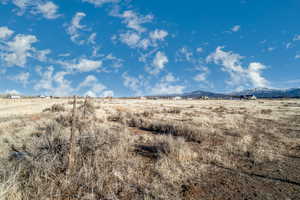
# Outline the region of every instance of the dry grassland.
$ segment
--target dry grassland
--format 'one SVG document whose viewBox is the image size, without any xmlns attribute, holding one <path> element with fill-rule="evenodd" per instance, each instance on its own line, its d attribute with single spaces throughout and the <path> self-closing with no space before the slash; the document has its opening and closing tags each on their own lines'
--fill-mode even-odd
<svg viewBox="0 0 300 200">
<path fill-rule="evenodd" d="M 182 100 L 178 101 L 166 100 L 89 100 L 86 104 L 82 99 L 77 102 L 77 116 L 72 116 L 72 100 L 8 100 L 0 99 L 0 199 L 11 200 L 70 200 L 81 199 L 86 200 L 109 199 L 207 199 L 211 200 L 232 199 L 300 199 L 300 100 L 259 100 L 255 101 L 215 100 Z M 70 149 L 70 135 L 72 124 L 76 134 L 74 147 Z M 70 163 L 70 154 L 74 162 Z M 75 153 L 71 155 L 73 149 Z"/>
</svg>

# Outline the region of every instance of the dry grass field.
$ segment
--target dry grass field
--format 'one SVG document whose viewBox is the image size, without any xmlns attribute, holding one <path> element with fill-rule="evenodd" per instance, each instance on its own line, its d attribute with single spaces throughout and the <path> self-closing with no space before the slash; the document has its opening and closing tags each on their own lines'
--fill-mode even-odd
<svg viewBox="0 0 300 200">
<path fill-rule="evenodd" d="M 0 200 L 73 200 L 78 199 L 87 200 L 110 199 L 173 199 L 206 199 L 210 200 L 237 199 L 274 199 L 293 200 L 300 199 L 300 100 L 262 100 L 250 101 L 228 100 L 123 100 L 119 99 L 107 100 L 90 100 L 85 103 L 83 99 L 78 100 L 76 116 L 72 116 L 72 100 L 57 100 L 38 99 L 17 100 L 0 99 Z M 70 143 L 71 128 L 75 132 L 74 146 Z"/>
</svg>

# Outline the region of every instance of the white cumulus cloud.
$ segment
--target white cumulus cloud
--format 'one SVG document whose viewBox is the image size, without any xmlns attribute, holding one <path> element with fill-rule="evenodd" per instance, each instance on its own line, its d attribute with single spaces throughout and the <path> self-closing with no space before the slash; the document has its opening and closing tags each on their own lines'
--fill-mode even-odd
<svg viewBox="0 0 300 200">
<path fill-rule="evenodd" d="M 181 62 L 185 61 L 190 62 L 195 62 L 194 55 L 193 57 L 193 52 L 189 49 L 187 47 L 183 47 L 179 49 L 176 53 L 176 61 L 180 61 Z"/>
<path fill-rule="evenodd" d="M 76 61 L 77 60 L 73 60 L 70 62 L 62 62 L 60 63 L 68 69 L 73 70 L 80 72 L 88 72 L 93 71 L 99 69 L 102 65 L 102 61 L 100 60 L 92 60 L 84 58 L 80 58 L 80 59 Z"/>
<path fill-rule="evenodd" d="M 300 35 L 296 35 L 293 40 L 295 41 L 299 41 L 300 39 Z"/>
<path fill-rule="evenodd" d="M 237 88 L 245 86 L 249 86 L 249 82 L 252 86 L 257 87 L 265 87 L 268 85 L 268 81 L 262 76 L 262 72 L 261 71 L 266 68 L 263 64 L 256 62 L 250 63 L 248 67 L 249 68 L 244 68 L 241 63 L 241 60 L 244 58 L 238 54 L 231 52 L 227 52 L 223 50 L 223 47 L 218 47 L 214 53 L 210 54 L 207 58 L 207 62 L 212 62 L 216 64 L 221 65 L 223 71 L 228 73 L 230 77 L 230 78 L 227 82 L 230 86 L 234 86 Z"/>
<path fill-rule="evenodd" d="M 92 75 L 88 75 L 83 82 L 80 83 L 78 89 L 77 87 L 77 91 L 79 91 L 84 88 L 88 88 L 88 89 L 84 94 L 85 96 L 96 97 L 102 97 L 113 96 L 114 92 L 111 90 L 106 90 L 107 88 L 104 84 L 100 83 L 98 79 L 94 76 Z"/>
<path fill-rule="evenodd" d="M 22 94 L 18 91 L 14 89 L 12 90 L 6 90 L 4 93 L 6 94 L 15 95 L 19 95 Z"/>
<path fill-rule="evenodd" d="M 25 86 L 27 85 L 29 81 L 30 73 L 28 72 L 23 72 L 21 73 L 20 73 L 10 78 L 10 79 L 20 83 L 24 86 Z"/>
<path fill-rule="evenodd" d="M 48 66 L 44 72 L 40 72 L 41 77 L 39 81 L 34 85 L 34 89 L 44 94 L 58 96 L 68 96 L 72 95 L 75 90 L 72 86 L 71 81 L 67 80 L 65 76 L 70 74 L 69 72 L 61 71 L 54 73 L 54 69 L 51 65 L 49 68 Z"/>
<path fill-rule="evenodd" d="M 143 88 L 145 85 L 145 81 L 143 77 L 141 76 L 136 77 L 132 76 L 131 76 L 126 72 L 122 74 L 123 81 L 123 85 L 133 91 L 134 91 L 135 95 L 141 95 L 143 92 Z"/>
<path fill-rule="evenodd" d="M 178 84 L 174 83 L 178 81 L 178 79 L 174 77 L 171 73 L 168 73 L 166 76 L 162 77 L 160 81 L 153 86 L 155 87 L 151 87 L 151 94 L 157 95 L 174 94 L 182 94 L 184 89 L 185 89 L 185 86 L 180 84 Z"/>
<path fill-rule="evenodd" d="M 197 74 L 194 78 L 194 80 L 198 82 L 202 82 L 206 81 L 207 75 L 207 73 L 199 73 L 201 74 Z"/>
<path fill-rule="evenodd" d="M 139 32 L 145 32 L 147 29 L 141 25 L 151 22 L 153 19 L 153 15 L 148 15 L 144 16 L 140 15 L 137 13 L 131 10 L 126 10 L 128 11 L 125 11 L 121 14 L 119 14 L 115 15 L 123 19 L 123 23 L 126 24 L 129 29 L 132 29 Z"/>
<path fill-rule="evenodd" d="M 164 38 L 168 36 L 168 32 L 164 30 L 160 30 L 156 29 L 155 31 L 150 32 L 150 38 L 153 40 L 164 40 Z"/>
<path fill-rule="evenodd" d="M 248 75 L 251 81 L 253 86 L 256 87 L 264 87 L 268 85 L 268 81 L 263 77 L 261 75 L 261 71 L 265 69 L 266 69 L 266 65 L 265 67 L 263 64 L 255 62 L 251 63 L 250 63 L 247 71 L 248 73 Z"/>
<path fill-rule="evenodd" d="M 89 87 L 93 85 L 98 81 L 96 77 L 92 75 L 88 75 L 85 79 L 84 81 L 79 84 L 79 88 L 85 87 Z"/>
<path fill-rule="evenodd" d="M 105 97 L 113 97 L 114 96 L 114 92 L 111 90 L 107 90 L 103 92 L 102 96 Z"/>
<path fill-rule="evenodd" d="M 154 67 L 149 68 L 148 71 L 149 73 L 154 75 L 157 74 L 164 69 L 166 64 L 169 62 L 168 58 L 165 54 L 164 52 L 158 51 L 155 56 L 153 60 L 152 65 Z"/>
<path fill-rule="evenodd" d="M 33 53 L 35 50 L 32 46 L 32 44 L 37 42 L 38 41 L 36 37 L 32 35 L 25 35 L 19 34 L 15 36 L 15 37 L 12 41 L 8 41 L 4 50 L 6 52 L 1 55 L 8 66 L 16 66 L 23 67 L 25 66 L 27 62 L 27 58 L 33 55 Z"/>
<path fill-rule="evenodd" d="M 122 42 L 128 45 L 129 47 L 134 48 L 138 47 L 139 45 L 140 39 L 141 39 L 140 35 L 134 32 L 128 32 L 120 34 L 120 38 L 121 42 Z"/>
<path fill-rule="evenodd" d="M 36 6 L 37 11 L 41 13 L 45 18 L 50 19 L 55 19 L 59 17 L 60 16 L 57 12 L 58 10 L 58 6 L 52 2 L 51 1 L 47 1 L 47 2 L 38 3 L 37 8 Z"/>
<path fill-rule="evenodd" d="M 4 40 L 9 38 L 9 37 L 15 32 L 9 29 L 10 28 L 3 26 L 5 27 L 0 27 L 0 40 L 3 39 L 4 39 Z"/>
<path fill-rule="evenodd" d="M 238 32 L 240 29 L 241 28 L 240 25 L 236 25 L 232 27 L 231 30 L 233 32 Z"/>
<path fill-rule="evenodd" d="M 98 7 L 99 7 L 105 4 L 110 3 L 117 3 L 120 1 L 118 0 L 83 0 L 83 2 L 87 2 L 93 4 Z"/>
<path fill-rule="evenodd" d="M 31 12 L 28 12 L 34 15 L 38 14 L 42 14 L 44 18 L 49 19 L 55 19 L 59 17 L 60 15 L 57 13 L 59 8 L 56 4 L 51 1 L 37 0 L 10 0 L 12 1 L 6 0 L 2 0 L 2 3 L 11 3 L 17 7 L 19 9 L 14 9 L 17 10 L 16 14 L 20 16 L 22 15 L 28 10 Z M 1 0 L 0 2 L 1 4 Z"/>
</svg>

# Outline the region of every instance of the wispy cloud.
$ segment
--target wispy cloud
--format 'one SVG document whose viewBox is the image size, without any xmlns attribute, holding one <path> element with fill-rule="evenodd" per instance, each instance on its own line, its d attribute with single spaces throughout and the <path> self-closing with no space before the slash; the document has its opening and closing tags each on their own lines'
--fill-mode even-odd
<svg viewBox="0 0 300 200">
<path fill-rule="evenodd" d="M 67 28 L 67 32 L 70 36 L 71 41 L 78 44 L 83 44 L 84 42 L 84 40 L 80 40 L 80 32 L 81 30 L 85 30 L 86 26 L 80 24 L 81 20 L 86 16 L 86 14 L 82 12 L 77 12 L 73 17 L 71 22 L 69 26 Z"/>
<path fill-rule="evenodd" d="M 28 72 L 23 72 L 21 73 L 20 73 L 14 76 L 10 77 L 10 79 L 20 83 L 23 85 L 24 88 L 29 82 L 30 73 Z"/>
</svg>

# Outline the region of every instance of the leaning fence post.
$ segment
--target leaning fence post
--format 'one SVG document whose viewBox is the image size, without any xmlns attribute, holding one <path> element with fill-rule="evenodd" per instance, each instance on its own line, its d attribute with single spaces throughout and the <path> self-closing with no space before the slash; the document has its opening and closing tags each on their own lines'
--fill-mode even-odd
<svg viewBox="0 0 300 200">
<path fill-rule="evenodd" d="M 68 172 L 69 174 L 73 173 L 75 164 L 75 159 L 76 153 L 75 149 L 76 141 L 75 130 L 76 132 L 76 96 L 74 96 L 73 109 L 72 114 L 72 118 L 71 133 L 69 141 L 70 144 L 68 161 Z"/>
</svg>

